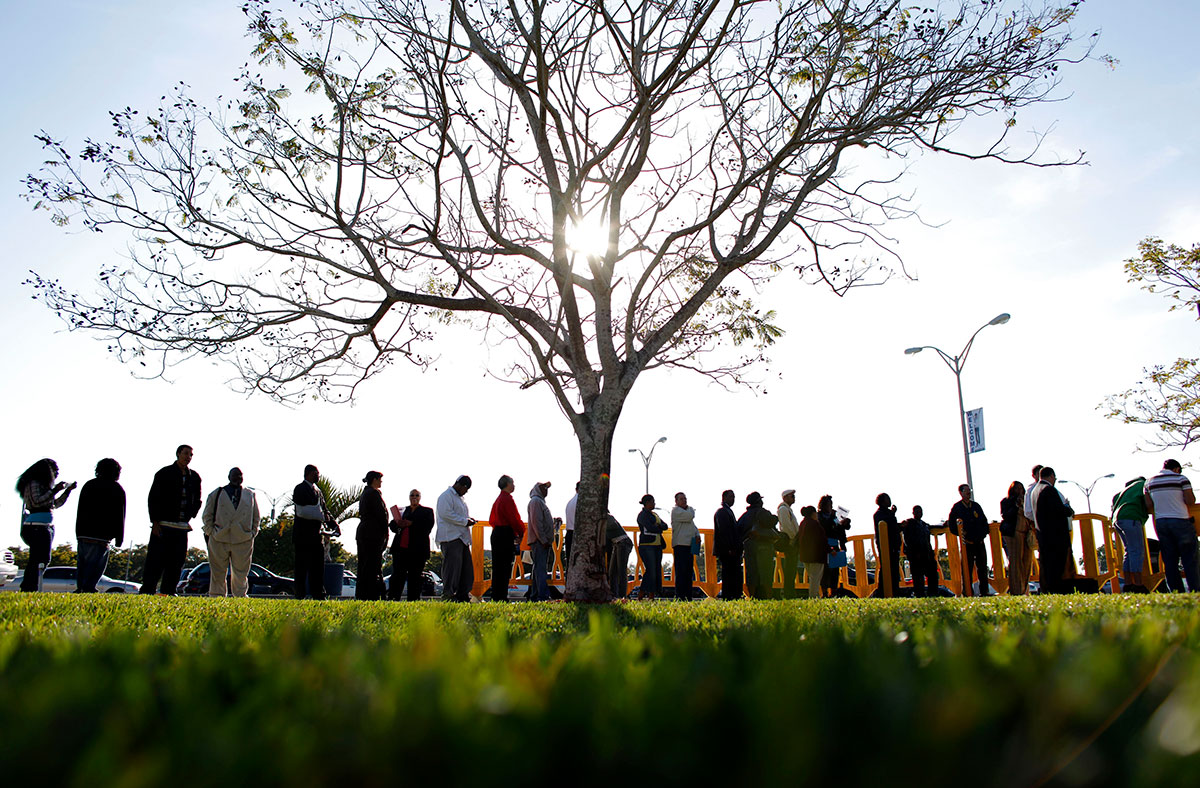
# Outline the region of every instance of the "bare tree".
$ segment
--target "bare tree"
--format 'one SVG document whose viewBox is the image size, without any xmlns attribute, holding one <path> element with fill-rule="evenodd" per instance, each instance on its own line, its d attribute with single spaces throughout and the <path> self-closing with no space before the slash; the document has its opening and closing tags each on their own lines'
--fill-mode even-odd
<svg viewBox="0 0 1200 788">
<path fill-rule="evenodd" d="M 658 367 L 686 368 L 734 385 L 781 333 L 754 299 L 759 284 L 785 269 L 842 293 L 854 285 L 882 282 L 900 265 L 871 255 L 893 255 L 882 224 L 910 210 L 893 192 L 880 162 L 920 150 L 1033 164 L 1040 137 L 1019 152 L 1007 146 L 1017 109 L 1052 98 L 1060 65 L 1088 56 L 1070 30 L 1077 3 L 1031 10 L 1025 5 L 969 1 L 946 9 L 917 9 L 887 0 L 624 0 L 479 0 L 315 0 L 294 25 L 262 0 L 247 4 L 257 63 L 301 81 L 302 95 L 248 68 L 241 75 L 242 101 L 206 110 L 181 92 L 148 116 L 127 109 L 113 114 L 115 142 L 89 141 L 77 157 L 46 134 L 51 164 L 27 180 L 27 193 L 59 223 L 134 233 L 133 264 L 105 267 L 100 297 L 86 299 L 35 273 L 34 291 L 72 326 L 102 332 L 120 355 L 166 364 L 187 356 L 220 356 L 234 362 L 245 385 L 281 399 L 312 390 L 339 399 L 398 357 L 423 366 L 423 345 L 451 315 L 472 316 L 515 352 L 495 373 L 522 385 L 548 385 L 579 439 L 581 482 L 568 599 L 607 600 L 601 549 L 612 439 L 624 403 L 641 372 Z M 974 116 L 992 116 L 995 131 L 982 148 L 954 147 L 952 132 Z M 575 239 L 592 230 L 601 240 L 588 248 Z"/>
<path fill-rule="evenodd" d="M 1200 358 L 1178 358 L 1169 365 L 1156 365 L 1144 370 L 1145 377 L 1129 390 L 1108 397 L 1100 407 L 1107 417 L 1158 429 L 1146 448 L 1157 450 L 1187 447 L 1200 438 Z M 1129 283 L 1136 283 L 1149 292 L 1162 295 L 1171 302 L 1170 311 L 1195 311 L 1200 321 L 1200 245 L 1194 245 L 1189 249 L 1173 244 L 1166 244 L 1159 238 L 1149 237 L 1139 243 L 1139 256 L 1126 260 L 1125 267 Z"/>
</svg>

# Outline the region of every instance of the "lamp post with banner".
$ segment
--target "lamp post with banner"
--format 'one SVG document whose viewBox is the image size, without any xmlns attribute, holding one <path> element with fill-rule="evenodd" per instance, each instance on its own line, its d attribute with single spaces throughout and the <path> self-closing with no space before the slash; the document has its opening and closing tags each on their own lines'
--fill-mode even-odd
<svg viewBox="0 0 1200 788">
<path fill-rule="evenodd" d="M 927 349 L 934 350 L 954 373 L 956 378 L 966 478 L 967 484 L 974 490 L 970 459 L 970 453 L 983 450 L 983 431 L 982 408 L 971 412 L 972 427 L 969 440 L 968 425 L 968 414 L 964 407 L 961 382 L 961 374 L 976 336 L 986 327 L 1005 324 L 1010 320 L 1010 313 L 1002 313 L 977 329 L 968 340 L 960 354 L 953 356 L 934 346 L 923 346 L 911 347 L 905 350 L 905 355 L 912 355 Z"/>
</svg>

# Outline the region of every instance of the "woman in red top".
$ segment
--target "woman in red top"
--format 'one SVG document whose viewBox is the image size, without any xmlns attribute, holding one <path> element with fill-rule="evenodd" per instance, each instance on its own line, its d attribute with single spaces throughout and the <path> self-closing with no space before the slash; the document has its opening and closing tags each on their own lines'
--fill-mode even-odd
<svg viewBox="0 0 1200 788">
<path fill-rule="evenodd" d="M 503 474 L 498 481 L 500 492 L 492 507 L 488 522 L 491 527 L 492 567 L 492 579 L 491 594 L 494 601 L 507 602 L 509 582 L 512 574 L 512 566 L 525 532 L 525 525 L 521 519 L 512 494 L 515 489 L 515 483 L 512 477 Z"/>
</svg>

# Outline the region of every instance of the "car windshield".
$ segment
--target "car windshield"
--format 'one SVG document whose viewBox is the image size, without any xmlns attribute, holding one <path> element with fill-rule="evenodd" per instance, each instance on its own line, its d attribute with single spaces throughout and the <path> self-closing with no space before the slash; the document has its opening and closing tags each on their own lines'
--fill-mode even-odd
<svg viewBox="0 0 1200 788">
<path fill-rule="evenodd" d="M 49 567 L 43 573 L 43 579 L 53 580 L 56 579 L 73 579 L 75 576 L 75 567 Z"/>
</svg>

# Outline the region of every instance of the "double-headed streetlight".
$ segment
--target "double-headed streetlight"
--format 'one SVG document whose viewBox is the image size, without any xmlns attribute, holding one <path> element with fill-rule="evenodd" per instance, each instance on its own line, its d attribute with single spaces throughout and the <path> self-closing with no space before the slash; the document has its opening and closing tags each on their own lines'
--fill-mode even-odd
<svg viewBox="0 0 1200 788">
<path fill-rule="evenodd" d="M 925 349 L 931 349 L 937 352 L 942 359 L 955 374 L 958 392 L 959 410 L 967 484 L 974 490 L 969 453 L 966 423 L 966 415 L 963 403 L 961 380 L 961 374 L 973 343 L 977 335 L 986 327 L 1005 324 L 1010 320 L 1010 314 L 1002 313 L 983 325 L 973 333 L 959 355 L 953 356 L 934 346 L 925 346 L 911 347 L 905 350 L 905 354 L 910 355 L 918 353 Z"/>
<path fill-rule="evenodd" d="M 1059 482 L 1073 484 L 1083 492 L 1087 501 L 1088 513 L 1092 513 L 1090 501 L 1090 496 L 1094 489 L 1097 483 L 1101 480 L 1115 477 L 1115 473 L 1110 473 L 1096 478 L 1091 484 L 1085 487 L 1079 483 L 1074 481 L 1063 479 Z"/>
<path fill-rule="evenodd" d="M 649 469 L 653 454 L 658 444 L 665 443 L 668 439 L 665 437 L 660 437 L 651 447 L 648 453 L 643 452 L 639 449 L 629 449 L 629 453 L 637 453 L 641 455 L 645 468 L 645 476 L 646 494 L 649 494 Z"/>
</svg>

